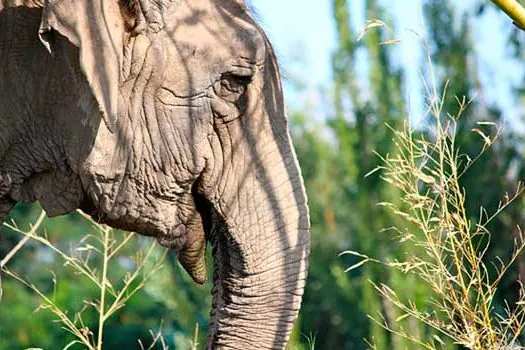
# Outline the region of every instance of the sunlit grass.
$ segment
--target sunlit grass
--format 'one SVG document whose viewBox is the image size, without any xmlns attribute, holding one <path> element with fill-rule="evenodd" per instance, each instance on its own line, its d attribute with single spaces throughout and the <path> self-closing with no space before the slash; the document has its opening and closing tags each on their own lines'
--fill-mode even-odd
<svg viewBox="0 0 525 350">
<path fill-rule="evenodd" d="M 383 164 L 379 169 L 383 180 L 398 191 L 401 197 L 401 204 L 379 203 L 392 211 L 404 223 L 386 232 L 395 232 L 399 245 L 405 248 L 406 256 L 403 260 L 385 261 L 372 258 L 358 252 L 348 251 L 344 253 L 359 257 L 361 261 L 348 269 L 353 270 L 365 263 L 374 262 L 415 276 L 432 290 L 427 303 L 432 311 L 424 310 L 413 301 L 404 299 L 403 290 L 395 290 L 386 283 L 371 281 L 379 295 L 400 310 L 401 314 L 396 323 L 406 318 L 414 318 L 438 332 L 429 339 L 422 339 L 400 327 L 395 327 L 381 316 L 370 315 L 372 320 L 394 334 L 409 340 L 426 349 L 438 349 L 447 344 L 458 344 L 470 349 L 503 349 L 516 345 L 525 325 L 525 291 L 521 283 L 519 299 L 513 307 L 508 306 L 504 315 L 495 313 L 494 302 L 499 285 L 508 270 L 525 248 L 525 240 L 521 228 L 517 228 L 514 249 L 509 261 L 487 261 L 487 252 L 492 238 L 487 226 L 523 193 L 524 188 L 519 184 L 514 194 L 505 194 L 494 212 L 490 213 L 485 208 L 480 208 L 477 220 L 473 223 L 467 215 L 466 200 L 467 194 L 461 184 L 461 178 L 484 152 L 494 145 L 502 130 L 493 123 L 478 122 L 472 131 L 481 137 L 483 145 L 475 158 L 462 154 L 456 142 L 458 120 L 468 106 L 466 99 L 458 99 L 458 112 L 452 115 L 443 112 L 444 92 L 440 99 L 434 95 L 430 102 L 432 132 L 424 136 L 413 130 L 407 122 L 402 130 L 391 130 L 395 146 L 392 154 L 380 155 Z"/>
<path fill-rule="evenodd" d="M 515 237 L 512 254 L 506 262 L 497 257 L 490 262 L 488 251 L 492 237 L 489 227 L 504 211 L 523 194 L 524 187 L 519 183 L 513 193 L 501 193 L 502 199 L 491 213 L 486 208 L 466 208 L 468 194 L 462 186 L 462 179 L 469 170 L 497 141 L 502 134 L 501 127 L 491 122 L 478 122 L 470 131 L 480 138 L 480 149 L 474 157 L 463 153 L 458 144 L 458 124 L 470 103 L 465 97 L 456 98 L 458 108 L 454 111 L 444 110 L 447 83 L 442 92 L 438 92 L 429 46 L 423 38 L 428 60 L 430 85 L 424 80 L 427 96 L 427 126 L 417 131 L 406 121 L 400 131 L 387 125 L 390 130 L 394 145 L 389 154 L 377 154 L 383 164 L 369 173 L 379 172 L 382 179 L 397 195 L 395 202 L 379 203 L 392 213 L 398 224 L 382 232 L 396 238 L 398 249 L 405 253 L 399 260 L 382 259 L 351 250 L 341 253 L 355 257 L 359 260 L 345 271 L 358 269 L 365 264 L 374 263 L 399 272 L 408 279 L 416 277 L 430 292 L 423 304 L 410 299 L 402 287 L 395 287 L 387 281 L 369 281 L 385 302 L 398 309 L 396 320 L 383 315 L 368 315 L 371 320 L 394 335 L 408 340 L 421 349 L 439 349 L 457 345 L 470 349 L 518 349 L 525 324 L 525 289 L 519 280 L 519 292 L 513 305 L 506 303 L 505 313 L 496 311 L 495 298 L 502 281 L 525 248 L 525 237 L 519 226 L 512 232 L 500 233 Z M 425 337 L 406 330 L 401 321 L 406 319 L 418 321 L 431 330 Z M 375 28 L 384 27 L 384 21 L 367 21 L 362 35 Z M 479 212 L 476 220 L 469 216 L 473 209 Z M 371 340 L 369 348 L 376 348 Z"/>
</svg>

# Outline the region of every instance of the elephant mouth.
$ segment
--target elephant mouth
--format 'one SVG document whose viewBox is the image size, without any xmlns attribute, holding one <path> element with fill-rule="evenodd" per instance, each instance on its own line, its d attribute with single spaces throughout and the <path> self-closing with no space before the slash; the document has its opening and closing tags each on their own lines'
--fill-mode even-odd
<svg viewBox="0 0 525 350">
<path fill-rule="evenodd" d="M 192 186 L 192 195 L 194 202 L 195 208 L 200 217 L 205 238 L 207 242 L 211 240 L 212 229 L 213 225 L 213 206 L 211 202 L 203 195 L 198 192 L 198 190 L 200 179 Z"/>
<path fill-rule="evenodd" d="M 202 285 L 208 278 L 208 269 L 206 259 L 206 246 L 208 242 L 213 242 L 213 237 L 214 225 L 218 225 L 215 219 L 214 209 L 212 203 L 204 196 L 198 192 L 198 185 L 199 181 L 196 181 L 191 190 L 194 208 L 193 212 L 189 215 L 184 224 L 179 226 L 175 229 L 177 234 L 170 234 L 167 241 L 159 237 L 158 239 L 161 244 L 168 247 L 175 248 L 178 253 L 179 262 L 195 282 Z M 216 259 L 214 254 L 214 261 Z"/>
<path fill-rule="evenodd" d="M 238 242 L 234 240 L 230 233 L 230 227 L 225 219 L 214 206 L 213 203 L 198 191 L 199 185 L 199 180 L 192 186 L 192 195 L 197 214 L 197 218 L 198 223 L 190 219 L 186 227 L 186 242 L 184 247 L 179 254 L 179 261 L 195 282 L 202 284 L 208 279 L 208 268 L 206 260 L 206 247 L 209 242 L 212 250 L 213 264 L 213 274 L 214 284 L 224 276 L 224 270 L 228 270 L 232 268 L 233 260 L 242 267 L 244 260 L 243 254 Z"/>
</svg>

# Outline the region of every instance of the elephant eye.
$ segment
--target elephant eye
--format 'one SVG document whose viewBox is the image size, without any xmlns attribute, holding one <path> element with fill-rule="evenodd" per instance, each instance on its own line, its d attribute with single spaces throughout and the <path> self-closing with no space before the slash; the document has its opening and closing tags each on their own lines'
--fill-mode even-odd
<svg viewBox="0 0 525 350">
<path fill-rule="evenodd" d="M 224 122 L 235 120 L 244 114 L 248 105 L 248 95 L 247 93 L 249 85 L 252 83 L 254 75 L 252 70 L 244 69 L 236 69 L 235 71 L 224 73 L 214 82 L 213 87 L 214 94 L 218 98 L 212 99 L 212 106 L 215 115 Z"/>
<path fill-rule="evenodd" d="M 229 73 L 230 74 L 224 74 L 221 78 L 220 84 L 221 90 L 225 96 L 231 95 L 235 95 L 240 96 L 244 94 L 248 85 L 251 81 L 253 77 L 249 76 L 237 75 Z"/>
</svg>

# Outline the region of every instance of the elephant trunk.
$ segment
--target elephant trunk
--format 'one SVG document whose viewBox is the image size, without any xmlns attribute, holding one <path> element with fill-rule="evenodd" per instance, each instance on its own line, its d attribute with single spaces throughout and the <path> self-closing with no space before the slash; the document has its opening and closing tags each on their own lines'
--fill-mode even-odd
<svg viewBox="0 0 525 350">
<path fill-rule="evenodd" d="M 214 276 L 213 299 L 208 347 L 214 349 L 284 349 L 299 310 L 307 275 L 307 263 L 310 246 L 309 230 L 310 226 L 306 196 L 300 171 L 290 138 L 281 93 L 275 70 L 266 80 L 267 98 L 259 99 L 249 108 L 245 118 L 238 123 L 226 123 L 215 128 L 220 140 L 214 148 L 221 149 L 221 164 L 214 164 L 214 169 L 221 168 L 222 177 L 215 187 L 215 198 L 213 206 L 209 239 L 212 243 L 214 259 Z"/>
<path fill-rule="evenodd" d="M 209 346 L 214 349 L 223 347 L 245 349 L 280 349 L 284 348 L 299 310 L 306 279 L 309 248 L 309 219 L 302 185 L 297 169 L 293 178 L 289 177 L 285 166 L 275 167 L 274 173 L 267 176 L 276 186 L 268 192 L 261 188 L 254 191 L 241 191 L 238 197 L 245 200 L 239 204 L 239 214 L 234 222 L 214 211 L 213 227 L 214 283 Z M 246 188 L 262 179 L 246 178 Z"/>
</svg>

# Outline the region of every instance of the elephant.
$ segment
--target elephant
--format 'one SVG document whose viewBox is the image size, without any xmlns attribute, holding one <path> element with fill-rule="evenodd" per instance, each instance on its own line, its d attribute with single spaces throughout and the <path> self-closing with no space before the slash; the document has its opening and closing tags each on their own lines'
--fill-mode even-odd
<svg viewBox="0 0 525 350">
<path fill-rule="evenodd" d="M 256 22 L 245 0 L 0 0 L 0 222 L 17 203 L 39 202 L 49 216 L 63 215 L 79 209 L 103 224 L 149 236 L 177 252 L 180 263 L 198 284 L 208 279 L 205 254 L 208 245 L 213 253 L 212 302 L 207 349 L 284 349 L 299 311 L 306 283 L 310 245 L 310 223 L 306 193 L 288 125 L 280 73 L 275 53 L 265 33 Z"/>
</svg>

